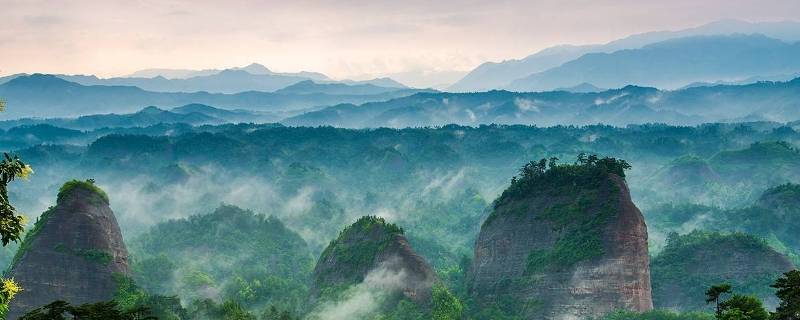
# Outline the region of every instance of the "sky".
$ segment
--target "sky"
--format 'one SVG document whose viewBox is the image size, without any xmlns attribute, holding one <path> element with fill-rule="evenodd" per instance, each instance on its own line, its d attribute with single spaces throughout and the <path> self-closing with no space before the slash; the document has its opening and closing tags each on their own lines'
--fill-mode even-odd
<svg viewBox="0 0 800 320">
<path fill-rule="evenodd" d="M 124 1 L 94 0 L 78 1 L 0 0 L 0 75 L 27 72 L 94 74 L 105 77 L 126 75 L 145 68 L 175 68 L 198 69 L 235 67 L 255 62 L 280 72 L 317 71 L 335 78 L 366 78 L 388 75 L 414 75 L 452 81 L 483 62 L 520 58 L 552 45 L 602 43 L 641 32 L 681 29 L 723 19 L 739 19 L 755 22 L 765 21 L 800 20 L 800 0 L 681 0 L 659 1 L 636 0 L 558 1 L 415 1 L 349 1 L 260 1 L 228 0 L 224 1 L 132 0 Z"/>
</svg>

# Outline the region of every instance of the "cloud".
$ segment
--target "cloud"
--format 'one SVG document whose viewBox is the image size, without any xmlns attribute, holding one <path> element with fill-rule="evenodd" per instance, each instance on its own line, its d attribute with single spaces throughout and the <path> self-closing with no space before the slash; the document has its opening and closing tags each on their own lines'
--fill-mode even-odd
<svg viewBox="0 0 800 320">
<path fill-rule="evenodd" d="M 528 99 L 520 98 L 515 98 L 514 101 L 515 106 L 519 109 L 523 111 L 527 111 L 540 112 L 540 107 L 536 106 L 534 102 Z"/>
<path fill-rule="evenodd" d="M 352 1 L 338 2 L 316 1 L 258 1 L 234 0 L 225 2 L 172 0 L 166 3 L 153 1 L 30 1 L 8 0 L 3 7 L 4 20 L 0 35 L 4 45 L 0 65 L 4 72 L 88 73 L 109 76 L 128 74 L 140 69 L 161 67 L 199 69 L 227 67 L 259 62 L 279 71 L 314 70 L 339 78 L 396 74 L 413 86 L 440 85 L 460 76 L 458 72 L 468 70 L 487 60 L 496 61 L 524 57 L 546 47 L 563 43 L 580 44 L 606 42 L 636 33 L 691 27 L 723 18 L 735 18 L 755 21 L 800 19 L 800 3 L 793 0 L 771 0 L 767 3 L 677 0 L 669 2 L 611 1 L 565 3 L 561 1 L 404 1 Z M 426 77 L 419 69 L 439 72 L 436 79 Z M 686 15 L 687 9 L 697 14 Z"/>
<path fill-rule="evenodd" d="M 399 267 L 399 258 L 392 258 L 386 260 L 377 267 L 367 273 L 363 282 L 352 287 L 343 294 L 343 298 L 336 301 L 325 302 L 318 306 L 311 313 L 308 318 L 315 320 L 365 319 L 369 318 L 379 311 L 383 303 L 391 294 L 403 290 L 409 281 L 407 271 Z"/>
</svg>

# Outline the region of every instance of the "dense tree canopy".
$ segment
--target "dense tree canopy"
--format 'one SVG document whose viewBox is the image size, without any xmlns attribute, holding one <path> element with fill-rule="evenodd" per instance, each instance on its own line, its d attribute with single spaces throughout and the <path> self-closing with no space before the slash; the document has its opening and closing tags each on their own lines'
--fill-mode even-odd
<svg viewBox="0 0 800 320">
<path fill-rule="evenodd" d="M 776 280 L 773 286 L 777 290 L 776 295 L 781 301 L 775 312 L 774 317 L 775 320 L 796 320 L 800 319 L 800 271 L 796 270 L 792 270 L 784 274 L 784 276 Z"/>
<path fill-rule="evenodd" d="M 625 178 L 625 171 L 632 168 L 627 161 L 610 157 L 599 158 L 595 155 L 587 155 L 580 153 L 574 163 L 558 164 L 558 158 L 552 157 L 548 159 L 543 158 L 538 161 L 532 161 L 524 165 L 519 171 L 519 175 L 512 178 L 510 185 L 495 202 L 495 206 L 505 201 L 522 197 L 532 192 L 555 192 L 564 188 L 576 187 L 581 188 L 590 188 L 595 187 L 602 181 L 608 178 L 609 173 Z"/>
</svg>

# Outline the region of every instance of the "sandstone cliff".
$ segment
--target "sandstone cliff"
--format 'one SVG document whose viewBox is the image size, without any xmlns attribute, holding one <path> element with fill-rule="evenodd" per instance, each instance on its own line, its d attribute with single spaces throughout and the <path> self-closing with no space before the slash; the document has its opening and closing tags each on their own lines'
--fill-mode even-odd
<svg viewBox="0 0 800 320">
<path fill-rule="evenodd" d="M 312 289 L 312 296 L 317 297 L 324 294 L 326 290 L 335 290 L 362 283 L 371 274 L 379 273 L 383 276 L 398 279 L 397 283 L 381 283 L 386 289 L 399 291 L 407 298 L 422 304 L 430 303 L 431 289 L 437 278 L 429 264 L 411 248 L 401 229 L 395 225 L 386 223 L 382 218 L 367 216 L 360 219 L 343 230 L 338 237 L 323 252 L 314 270 L 314 281 Z"/>
<path fill-rule="evenodd" d="M 8 319 L 16 319 L 28 311 L 57 300 L 67 301 L 75 305 L 110 300 L 117 288 L 115 276 L 128 274 L 128 255 L 120 230 L 105 193 L 89 181 L 78 181 L 72 180 L 63 186 L 58 195 L 57 205 L 47 210 L 28 233 L 21 246 L 9 273 L 24 289 L 11 303 Z"/>
<path fill-rule="evenodd" d="M 618 309 L 644 311 L 652 308 L 646 225 L 640 212 L 632 202 L 623 175 L 628 165 L 623 160 L 589 158 L 572 165 L 557 165 L 543 161 L 526 165 L 521 171 L 523 176 L 512 180 L 512 184 L 494 204 L 494 209 L 482 226 L 475 247 L 475 258 L 467 280 L 470 293 L 480 308 L 502 313 L 520 316 L 526 319 L 582 319 L 596 316 Z"/>
</svg>

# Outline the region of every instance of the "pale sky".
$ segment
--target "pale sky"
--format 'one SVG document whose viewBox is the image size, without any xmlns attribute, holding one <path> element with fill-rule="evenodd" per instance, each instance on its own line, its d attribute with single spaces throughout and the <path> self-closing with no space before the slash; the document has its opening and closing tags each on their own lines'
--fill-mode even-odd
<svg viewBox="0 0 800 320">
<path fill-rule="evenodd" d="M 753 22 L 764 21 L 800 20 L 800 0 L 680 0 L 658 1 L 634 0 L 568 1 L 413 1 L 254 1 L 236 0 L 214 1 L 97 0 L 77 1 L 0 0 L 0 74 L 27 72 L 94 74 L 105 77 L 123 75 L 145 68 L 224 68 L 258 62 L 275 71 L 290 72 L 304 70 L 322 72 L 335 78 L 360 77 L 414 71 L 468 71 L 482 62 L 524 57 L 540 49 L 557 44 L 581 44 L 606 42 L 632 34 L 650 31 L 683 29 L 722 19 L 740 19 Z"/>
</svg>

